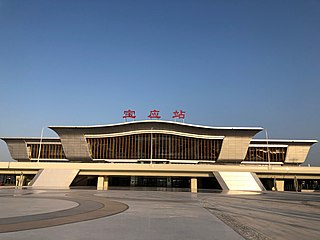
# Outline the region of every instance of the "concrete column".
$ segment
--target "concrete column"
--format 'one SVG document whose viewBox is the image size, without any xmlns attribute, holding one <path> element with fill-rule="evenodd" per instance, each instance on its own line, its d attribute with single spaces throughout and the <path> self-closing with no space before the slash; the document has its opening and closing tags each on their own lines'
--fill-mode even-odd
<svg viewBox="0 0 320 240">
<path fill-rule="evenodd" d="M 105 176 L 104 179 L 103 186 L 104 190 L 108 190 L 108 180 L 109 180 L 108 176 Z"/>
<path fill-rule="evenodd" d="M 279 191 L 284 191 L 284 180 L 276 180 L 276 190 Z"/>
<path fill-rule="evenodd" d="M 16 177 L 16 182 L 15 183 L 16 187 L 20 186 L 20 177 L 18 174 Z"/>
<path fill-rule="evenodd" d="M 100 176 L 98 177 L 97 186 L 97 190 L 108 190 L 108 177 L 106 176 Z"/>
<path fill-rule="evenodd" d="M 193 193 L 197 193 L 197 178 L 191 178 L 191 192 Z"/>
<path fill-rule="evenodd" d="M 20 177 L 20 185 L 21 187 L 24 186 L 25 178 L 24 174 L 23 176 L 22 174 Z"/>
<path fill-rule="evenodd" d="M 103 190 L 104 186 L 103 187 L 104 181 L 104 177 L 103 176 L 99 176 L 97 182 L 97 190 Z"/>
</svg>

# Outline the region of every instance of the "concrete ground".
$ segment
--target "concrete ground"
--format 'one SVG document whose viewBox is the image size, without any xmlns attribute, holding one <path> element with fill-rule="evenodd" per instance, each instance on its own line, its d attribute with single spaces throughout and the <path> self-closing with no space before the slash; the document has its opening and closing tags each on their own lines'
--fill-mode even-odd
<svg viewBox="0 0 320 240">
<path fill-rule="evenodd" d="M 234 194 L 228 195 L 219 194 L 209 196 L 206 194 L 198 194 L 198 198 L 202 205 L 220 219 L 230 226 L 247 239 L 256 239 L 257 237 L 269 239 L 298 239 L 320 239 L 320 230 L 319 226 L 320 218 L 320 193 L 272 192 L 266 192 L 259 195 Z"/>
<path fill-rule="evenodd" d="M 42 190 L 0 189 L 0 202 L 1 206 L 0 217 L 0 239 L 60 239 L 125 239 L 136 240 L 147 239 L 181 239 L 185 240 L 206 239 L 319 239 L 320 231 L 318 224 L 320 217 L 320 194 L 310 193 L 290 193 L 268 192 L 261 194 L 251 194 L 240 192 L 234 194 L 218 193 L 200 193 L 194 194 L 187 192 L 140 191 L 118 190 L 101 191 L 89 190 Z"/>
</svg>

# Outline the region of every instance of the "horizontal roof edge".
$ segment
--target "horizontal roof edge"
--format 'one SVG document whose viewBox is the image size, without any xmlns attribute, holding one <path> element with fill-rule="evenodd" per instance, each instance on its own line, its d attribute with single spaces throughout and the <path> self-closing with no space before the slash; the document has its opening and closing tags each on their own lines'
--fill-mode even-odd
<svg viewBox="0 0 320 240">
<path fill-rule="evenodd" d="M 315 144 L 313 143 L 318 143 L 318 140 L 300 140 L 294 139 L 296 140 L 286 139 L 252 139 L 251 142 L 273 142 L 290 143 L 310 143 Z"/>
<path fill-rule="evenodd" d="M 5 140 L 41 140 L 41 138 L 39 137 L 1 137 L 0 139 Z M 42 138 L 42 140 L 60 140 L 60 138 L 58 137 L 44 137 L 46 138 Z"/>
<path fill-rule="evenodd" d="M 109 127 L 125 125 L 129 124 L 146 123 L 155 123 L 174 124 L 184 126 L 194 127 L 199 128 L 213 129 L 222 130 L 248 130 L 261 131 L 264 129 L 261 127 L 214 127 L 202 125 L 198 125 L 185 123 L 171 121 L 155 120 L 145 120 L 141 121 L 133 121 L 120 123 L 103 125 L 82 126 L 49 126 L 47 127 L 51 129 L 66 128 L 72 128 L 76 129 L 87 128 L 98 128 Z"/>
</svg>

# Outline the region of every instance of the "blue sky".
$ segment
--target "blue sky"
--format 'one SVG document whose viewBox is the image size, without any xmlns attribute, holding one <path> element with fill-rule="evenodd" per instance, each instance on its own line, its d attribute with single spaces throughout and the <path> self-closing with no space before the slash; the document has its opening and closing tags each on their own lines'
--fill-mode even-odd
<svg viewBox="0 0 320 240">
<path fill-rule="evenodd" d="M 30 1 L 0 0 L 0 136 L 40 136 L 41 127 L 53 125 L 83 125 L 104 124 L 121 122 L 124 109 L 134 109 L 139 120 L 147 119 L 150 110 L 159 109 L 163 120 L 171 120 L 172 112 L 181 109 L 187 111 L 186 122 L 214 126 L 261 126 L 267 128 L 270 138 L 301 139 L 320 139 L 320 78 L 320 2 L 315 0 L 301 1 L 154 1 Z M 307 163 L 320 165 L 320 148 L 318 144 L 312 147 Z M 0 161 L 6 161 L 10 158 L 5 142 L 0 142 Z M 49 129 L 44 132 L 45 136 L 56 136 Z M 261 133 L 256 137 L 265 137 Z"/>
</svg>

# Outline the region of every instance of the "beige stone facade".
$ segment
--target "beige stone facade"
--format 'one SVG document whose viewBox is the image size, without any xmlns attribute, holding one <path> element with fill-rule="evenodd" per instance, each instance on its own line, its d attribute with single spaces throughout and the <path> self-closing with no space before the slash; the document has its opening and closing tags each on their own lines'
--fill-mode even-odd
<svg viewBox="0 0 320 240">
<path fill-rule="evenodd" d="M 0 163 L 0 174 L 17 174 L 20 186 L 24 175 L 36 176 L 32 182 L 35 186 L 40 184 L 54 186 L 55 170 L 61 179 L 55 182 L 61 187 L 64 183 L 68 187 L 75 178 L 83 176 L 89 177 L 97 177 L 97 190 L 108 190 L 109 182 L 118 177 L 129 177 L 129 186 L 138 185 L 140 177 L 156 177 L 155 181 L 162 181 L 161 185 L 172 187 L 175 181 L 183 181 L 176 178 L 188 178 L 190 191 L 196 192 L 199 184 L 199 178 L 216 178 L 219 182 L 223 189 L 237 188 L 241 189 L 255 189 L 249 186 L 258 186 L 259 190 L 265 189 L 258 178 L 275 179 L 275 188 L 284 189 L 279 183 L 284 179 L 320 179 L 320 168 L 308 168 L 298 166 L 306 160 L 310 147 L 318 141 L 312 140 L 293 140 L 255 139 L 254 136 L 264 129 L 260 127 L 212 127 L 156 120 L 149 120 L 107 125 L 95 126 L 55 126 L 49 127 L 58 134 L 59 138 L 2 138 L 7 144 L 12 157 L 19 162 Z M 242 183 L 234 184 L 237 180 L 242 179 Z"/>
</svg>

